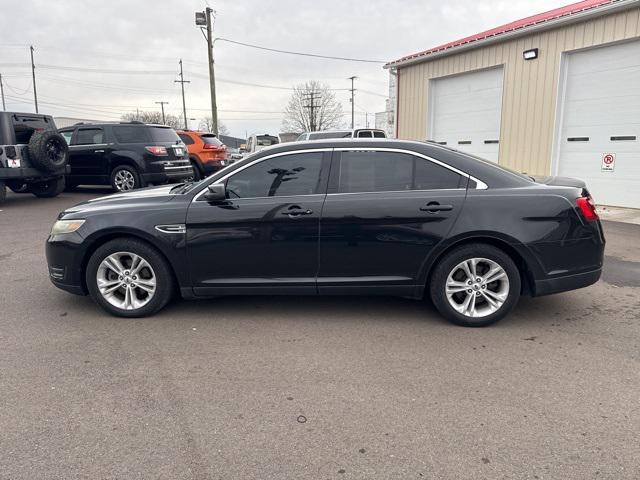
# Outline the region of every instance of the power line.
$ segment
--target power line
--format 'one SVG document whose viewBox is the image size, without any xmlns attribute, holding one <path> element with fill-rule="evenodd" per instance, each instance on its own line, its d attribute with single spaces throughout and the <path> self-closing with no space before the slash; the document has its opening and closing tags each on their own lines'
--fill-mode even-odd
<svg viewBox="0 0 640 480">
<path fill-rule="evenodd" d="M 364 59 L 334 56 L 316 54 L 284 50 L 260 46 L 258 45 L 237 41 L 225 38 L 218 37 L 215 41 L 221 41 L 243 46 L 256 49 L 286 54 L 326 59 L 346 61 L 367 63 L 384 64 L 388 62 L 378 60 Z"/>
</svg>

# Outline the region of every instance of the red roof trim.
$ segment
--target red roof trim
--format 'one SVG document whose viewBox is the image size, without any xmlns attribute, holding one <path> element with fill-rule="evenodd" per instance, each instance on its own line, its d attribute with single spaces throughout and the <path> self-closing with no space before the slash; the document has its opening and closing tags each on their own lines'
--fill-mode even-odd
<svg viewBox="0 0 640 480">
<path fill-rule="evenodd" d="M 572 4 L 549 11 L 531 16 L 470 36 L 451 42 L 417 53 L 403 57 L 397 60 L 388 63 L 387 66 L 392 66 L 399 63 L 429 55 L 438 52 L 507 33 L 578 13 L 612 3 L 619 0 L 585 0 L 580 2 Z"/>
</svg>

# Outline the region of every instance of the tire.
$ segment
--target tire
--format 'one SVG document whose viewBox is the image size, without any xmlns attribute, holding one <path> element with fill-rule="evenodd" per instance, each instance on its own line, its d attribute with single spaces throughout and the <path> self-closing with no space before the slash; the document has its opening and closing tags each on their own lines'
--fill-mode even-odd
<svg viewBox="0 0 640 480">
<path fill-rule="evenodd" d="M 88 262 L 85 273 L 86 284 L 90 295 L 97 304 L 110 314 L 121 317 L 135 318 L 153 315 L 165 306 L 170 300 L 174 291 L 174 282 L 171 270 L 167 262 L 155 248 L 141 241 L 125 238 L 112 240 L 101 246 L 93 253 Z M 132 263 L 136 257 L 143 260 L 138 264 L 139 272 Z M 101 293 L 109 287 L 113 289 L 113 293 Z M 110 267 L 104 262 L 110 257 Z M 100 288 L 98 277 L 103 284 Z M 148 292 L 151 287 L 153 292 Z M 155 286 L 151 286 L 155 280 Z M 116 282 L 110 284 L 104 282 Z M 140 302 L 138 306 L 134 302 Z M 140 283 L 144 279 L 144 284 Z"/>
<path fill-rule="evenodd" d="M 24 182 L 19 180 L 12 180 L 6 182 L 7 187 L 13 191 L 15 193 L 28 193 L 29 189 L 29 185 Z"/>
<path fill-rule="evenodd" d="M 0 204 L 4 203 L 4 202 L 6 199 L 6 188 L 5 183 L 4 181 L 0 181 Z"/>
<path fill-rule="evenodd" d="M 51 198 L 57 196 L 64 191 L 65 187 L 65 181 L 64 177 L 60 177 L 52 179 L 46 181 L 36 182 L 29 184 L 29 191 L 37 197 L 42 198 Z"/>
<path fill-rule="evenodd" d="M 68 158 L 68 146 L 64 138 L 59 133 L 51 131 L 33 132 L 29 141 L 28 148 L 29 159 L 34 167 L 47 172 L 55 172 L 63 168 L 67 164 Z"/>
<path fill-rule="evenodd" d="M 446 254 L 435 267 L 430 281 L 430 295 L 433 303 L 442 316 L 454 324 L 469 327 L 483 327 L 495 323 L 510 313 L 518 301 L 521 290 L 521 280 L 519 270 L 509 255 L 497 248 L 490 245 L 478 243 L 461 246 Z M 465 269 L 465 265 L 471 274 L 475 268 L 475 279 L 471 280 Z M 447 282 L 451 284 L 447 292 Z"/>
<path fill-rule="evenodd" d="M 113 189 L 117 192 L 125 192 L 144 187 L 141 178 L 137 170 L 133 167 L 126 165 L 120 165 L 113 169 L 110 176 L 110 182 Z"/>
<path fill-rule="evenodd" d="M 191 164 L 193 169 L 193 175 L 194 176 L 189 179 L 187 179 L 187 181 L 191 180 L 195 182 L 202 180 L 203 176 L 202 172 L 198 163 L 196 159 L 192 158 L 191 160 Z"/>
</svg>

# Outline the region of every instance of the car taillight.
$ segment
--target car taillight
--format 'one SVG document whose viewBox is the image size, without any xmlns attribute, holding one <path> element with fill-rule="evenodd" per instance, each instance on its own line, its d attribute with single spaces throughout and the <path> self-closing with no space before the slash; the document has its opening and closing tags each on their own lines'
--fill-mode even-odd
<svg viewBox="0 0 640 480">
<path fill-rule="evenodd" d="M 206 149 L 211 149 L 216 150 L 221 148 L 214 144 L 209 144 L 205 143 L 203 148 Z"/>
<path fill-rule="evenodd" d="M 167 156 L 167 150 L 165 147 L 161 146 L 148 146 L 147 145 L 146 150 L 156 156 Z"/>
<path fill-rule="evenodd" d="M 600 219 L 596 211 L 596 208 L 592 198 L 589 194 L 588 196 L 584 197 L 576 198 L 576 204 L 580 210 L 584 218 L 588 221 L 594 221 Z"/>
</svg>

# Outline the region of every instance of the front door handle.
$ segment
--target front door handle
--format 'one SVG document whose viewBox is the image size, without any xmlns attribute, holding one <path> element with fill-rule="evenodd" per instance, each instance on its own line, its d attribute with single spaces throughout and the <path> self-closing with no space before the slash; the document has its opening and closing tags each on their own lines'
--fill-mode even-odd
<svg viewBox="0 0 640 480">
<path fill-rule="evenodd" d="M 94 153 L 103 153 L 106 151 L 102 149 L 98 149 L 100 150 L 94 150 Z"/>
<path fill-rule="evenodd" d="M 449 211 L 453 210 L 453 205 L 442 205 L 438 202 L 430 202 L 425 205 L 426 206 L 420 207 L 420 211 L 425 211 L 431 213 L 435 213 L 441 211 Z"/>
<path fill-rule="evenodd" d="M 310 215 L 314 212 L 313 211 L 309 209 L 303 209 L 296 205 L 293 205 L 288 208 L 286 212 L 281 212 L 282 215 L 286 215 L 290 217 L 296 217 L 306 215 Z"/>
</svg>

